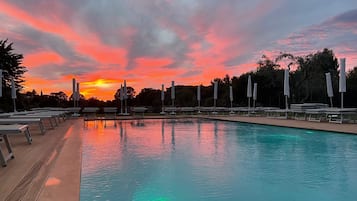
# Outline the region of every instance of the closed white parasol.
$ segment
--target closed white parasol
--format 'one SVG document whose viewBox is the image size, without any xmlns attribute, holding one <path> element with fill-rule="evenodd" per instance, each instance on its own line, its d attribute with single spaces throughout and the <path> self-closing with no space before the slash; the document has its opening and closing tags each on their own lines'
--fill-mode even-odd
<svg viewBox="0 0 357 201">
<path fill-rule="evenodd" d="M 327 94 L 330 100 L 330 106 L 333 107 L 332 96 L 333 98 L 333 91 L 331 78 L 331 74 L 328 72 L 329 73 L 325 73 L 326 79 Z"/>
<path fill-rule="evenodd" d="M 345 63 L 345 58 L 341 58 L 340 61 L 340 66 L 339 83 L 339 91 L 341 94 L 341 108 L 343 108 L 344 107 L 343 94 L 344 93 L 346 92 L 346 80 Z"/>
</svg>

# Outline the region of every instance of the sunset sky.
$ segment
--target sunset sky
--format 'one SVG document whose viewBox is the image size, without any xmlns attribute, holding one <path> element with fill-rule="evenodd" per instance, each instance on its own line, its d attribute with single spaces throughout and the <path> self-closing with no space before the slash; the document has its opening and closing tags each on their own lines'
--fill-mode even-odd
<svg viewBox="0 0 357 201">
<path fill-rule="evenodd" d="M 25 55 L 23 62 L 29 71 L 25 75 L 25 91 L 35 90 L 47 94 L 53 92 L 64 91 L 67 95 L 71 95 L 73 76 L 81 83 L 81 93 L 87 97 L 96 97 L 103 100 L 112 100 L 115 92 L 124 80 L 139 93 L 142 88 L 147 87 L 159 89 L 163 83 L 168 87 L 173 79 L 179 85 L 209 84 L 214 77 L 235 76 L 256 69 L 256 63 L 264 53 L 272 58 L 280 52 L 288 52 L 298 56 L 316 52 L 325 48 L 333 49 L 338 58 L 345 57 L 347 71 L 357 65 L 357 0 L 188 0 L 69 0 L 54 1 L 42 0 L 0 0 L 0 40 L 8 39 L 13 45 L 15 52 Z"/>
</svg>

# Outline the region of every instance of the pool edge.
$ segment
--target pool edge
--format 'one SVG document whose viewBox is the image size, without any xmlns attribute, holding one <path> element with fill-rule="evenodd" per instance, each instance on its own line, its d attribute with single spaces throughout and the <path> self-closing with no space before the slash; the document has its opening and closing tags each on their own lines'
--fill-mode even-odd
<svg viewBox="0 0 357 201">
<path fill-rule="evenodd" d="M 59 201 L 65 200 L 70 201 L 76 201 L 80 200 L 80 184 L 81 174 L 82 152 L 82 144 L 83 126 L 82 121 L 84 121 L 80 119 L 75 121 L 75 122 L 72 126 L 68 128 L 66 135 L 64 137 L 66 141 L 60 152 L 58 157 L 55 162 L 52 169 L 49 174 L 47 179 L 38 195 L 37 200 L 40 201 L 44 201 L 49 200 L 54 201 L 58 200 Z"/>
</svg>

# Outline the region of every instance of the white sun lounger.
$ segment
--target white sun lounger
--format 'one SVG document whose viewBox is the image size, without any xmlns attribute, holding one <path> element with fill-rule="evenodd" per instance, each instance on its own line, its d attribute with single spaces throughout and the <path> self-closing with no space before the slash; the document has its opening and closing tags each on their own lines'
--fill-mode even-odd
<svg viewBox="0 0 357 201">
<path fill-rule="evenodd" d="M 8 138 L 8 135 L 21 134 L 25 134 L 26 137 L 29 144 L 33 143 L 32 142 L 32 139 L 30 133 L 28 129 L 28 125 L 19 125 L 16 124 L 12 125 L 0 125 L 0 135 L 3 139 L 5 143 L 8 153 L 7 155 L 4 155 L 0 147 L 0 162 L 3 167 L 4 167 L 7 165 L 7 161 L 14 158 L 14 157 L 10 142 Z"/>
<path fill-rule="evenodd" d="M 77 117 L 81 115 L 79 114 L 81 109 L 80 107 L 74 107 L 70 108 L 66 108 L 70 115 L 71 113 L 73 117 Z"/>
<path fill-rule="evenodd" d="M 82 112 L 84 115 L 84 120 L 86 121 L 93 120 L 97 120 L 97 113 L 99 110 L 99 108 L 97 107 L 84 107 L 82 111 Z"/>
<path fill-rule="evenodd" d="M 218 112 L 223 112 L 221 113 L 226 112 L 230 110 L 224 107 L 200 107 L 200 111 L 203 112 L 207 112 L 207 114 L 218 114 Z"/>
<path fill-rule="evenodd" d="M 308 109 L 305 111 L 308 116 L 308 120 L 311 121 L 316 121 L 320 122 L 321 120 L 326 119 L 330 122 L 333 123 L 342 123 L 351 120 L 351 116 L 352 117 L 357 115 L 357 108 L 321 108 L 317 109 Z"/>
<path fill-rule="evenodd" d="M 38 118 L 42 120 L 42 121 L 46 119 L 48 119 L 50 124 L 51 128 L 53 128 L 58 125 L 56 118 L 58 118 L 54 115 L 46 115 L 36 114 L 33 114 L 29 115 L 14 115 L 9 118 L 16 119 L 14 118 L 19 119 L 30 118 L 35 119 L 33 118 L 37 119 Z"/>
<path fill-rule="evenodd" d="M 117 115 L 117 108 L 115 107 L 103 107 L 104 117 L 104 119 L 111 120 L 115 120 Z"/>
<path fill-rule="evenodd" d="M 30 114 L 28 115 L 40 115 L 38 116 L 42 115 L 44 116 L 48 115 L 52 116 L 55 120 L 56 122 L 58 118 L 58 122 L 60 122 L 61 118 L 64 122 L 65 121 L 67 112 L 63 111 L 41 111 L 41 112 Z"/>
<path fill-rule="evenodd" d="M 178 108 L 181 113 L 186 114 L 195 114 L 193 113 L 197 110 L 196 109 L 195 107 L 181 107 L 179 108 Z"/>
<path fill-rule="evenodd" d="M 14 124 L 10 125 L 0 125 L 0 135 L 18 134 L 24 134 L 29 144 L 33 143 L 32 142 L 32 138 L 28 128 L 28 125 Z"/>
<path fill-rule="evenodd" d="M 39 118 L 0 118 L 0 125 L 18 124 L 32 124 L 37 123 L 41 132 L 41 134 L 45 134 L 45 129 L 42 120 Z"/>
<path fill-rule="evenodd" d="M 5 145 L 7 149 L 8 154 L 6 155 L 5 156 L 2 150 L 0 146 L 0 163 L 2 167 L 6 167 L 7 165 L 7 161 L 14 158 L 14 157 L 13 153 L 12 148 L 7 135 L 0 135 L 0 139 L 4 141 L 5 143 Z"/>
<path fill-rule="evenodd" d="M 357 108 L 330 108 L 325 111 L 326 115 L 331 123 L 342 123 L 348 121 L 350 121 L 352 116 L 356 116 L 357 114 Z"/>
<path fill-rule="evenodd" d="M 11 114 L 9 113 L 0 113 L 0 118 L 7 118 L 11 116 Z"/>
<path fill-rule="evenodd" d="M 291 110 L 281 109 L 275 109 L 271 110 L 271 109 L 269 110 L 265 110 L 265 112 L 268 118 L 273 118 L 284 119 L 288 119 L 289 113 L 293 112 Z"/>
<path fill-rule="evenodd" d="M 174 107 L 165 107 L 164 110 L 164 112 L 166 112 L 172 115 L 176 115 L 176 113 L 178 110 L 178 108 Z"/>
<path fill-rule="evenodd" d="M 131 110 L 134 114 L 135 116 L 135 113 L 142 113 L 143 117 L 144 115 L 144 113 L 149 109 L 145 107 L 132 107 Z"/>
<path fill-rule="evenodd" d="M 114 125 L 116 128 L 117 124 L 116 126 L 117 112 L 117 108 L 115 107 L 103 107 L 104 117 L 104 127 L 106 127 L 106 123 L 108 120 L 113 121 L 114 121 Z"/>
<path fill-rule="evenodd" d="M 315 109 L 307 109 L 306 108 L 305 113 L 307 116 L 307 120 L 309 121 L 320 122 L 326 118 L 326 108 L 319 108 Z"/>
</svg>

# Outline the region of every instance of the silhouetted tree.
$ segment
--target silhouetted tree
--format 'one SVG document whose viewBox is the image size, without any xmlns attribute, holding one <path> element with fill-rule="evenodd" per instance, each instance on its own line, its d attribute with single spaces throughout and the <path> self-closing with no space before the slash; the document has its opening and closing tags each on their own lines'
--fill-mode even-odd
<svg viewBox="0 0 357 201">
<path fill-rule="evenodd" d="M 348 72 L 346 82 L 346 95 L 345 101 L 344 103 L 346 107 L 357 107 L 357 66 L 352 69 L 352 70 Z M 335 96 L 339 97 L 338 96 L 337 93 Z"/>
<path fill-rule="evenodd" d="M 324 49 L 322 52 L 318 51 L 317 53 L 308 55 L 303 57 L 297 57 L 298 69 L 293 73 L 292 78 L 293 83 L 292 88 L 292 92 L 294 101 L 299 103 L 310 102 L 324 102 L 328 100 L 327 95 L 326 88 L 325 73 L 330 72 L 331 74 L 333 87 L 335 95 L 337 93 L 338 81 L 338 62 L 332 50 Z"/>
<path fill-rule="evenodd" d="M 140 92 L 135 98 L 135 105 L 138 106 L 149 106 L 153 107 L 150 109 L 154 112 L 160 112 L 161 110 L 161 90 L 157 89 L 147 88 L 145 88 L 140 91 Z"/>
<path fill-rule="evenodd" d="M 258 106 L 261 102 L 261 104 L 267 106 L 282 106 L 283 102 L 283 71 L 279 69 L 280 65 L 266 56 L 264 54 L 261 59 L 258 63 L 258 68 L 256 72 L 252 74 L 252 82 L 258 82 Z M 246 98 L 246 90 L 248 75 L 246 75 L 244 81 L 244 95 Z"/>
<path fill-rule="evenodd" d="M 7 112 L 12 110 L 11 89 L 10 91 L 11 83 L 11 78 L 14 78 L 15 83 L 17 90 L 21 90 L 23 88 L 20 83 L 24 82 L 23 75 L 26 71 L 26 67 L 22 66 L 22 62 L 23 56 L 22 54 L 18 54 L 13 52 L 13 46 L 12 48 L 13 43 L 8 43 L 8 42 L 7 38 L 6 40 L 0 40 L 0 67 L 3 71 L 3 79 L 1 80 L 3 85 L 3 96 L 1 99 L 0 108 L 5 111 Z"/>
<path fill-rule="evenodd" d="M 55 97 L 59 100 L 63 101 L 67 101 L 68 97 L 67 96 L 64 92 L 60 91 L 61 92 L 54 92 L 50 93 L 50 96 L 54 96 Z"/>
<path fill-rule="evenodd" d="M 127 86 L 127 94 L 128 100 L 130 100 L 134 98 L 135 97 L 135 93 L 136 93 L 134 88 L 129 86 Z M 120 100 L 120 88 L 119 88 L 114 95 L 115 100 Z"/>
<path fill-rule="evenodd" d="M 23 74 L 27 71 L 25 66 L 22 66 L 23 55 L 22 54 L 18 54 L 13 52 L 13 43 L 8 43 L 8 42 L 7 38 L 6 40 L 0 40 L 0 67 L 3 71 L 3 87 L 8 88 L 12 87 L 11 86 L 11 79 L 13 76 L 17 89 L 22 89 L 21 83 L 24 82 Z"/>
</svg>

